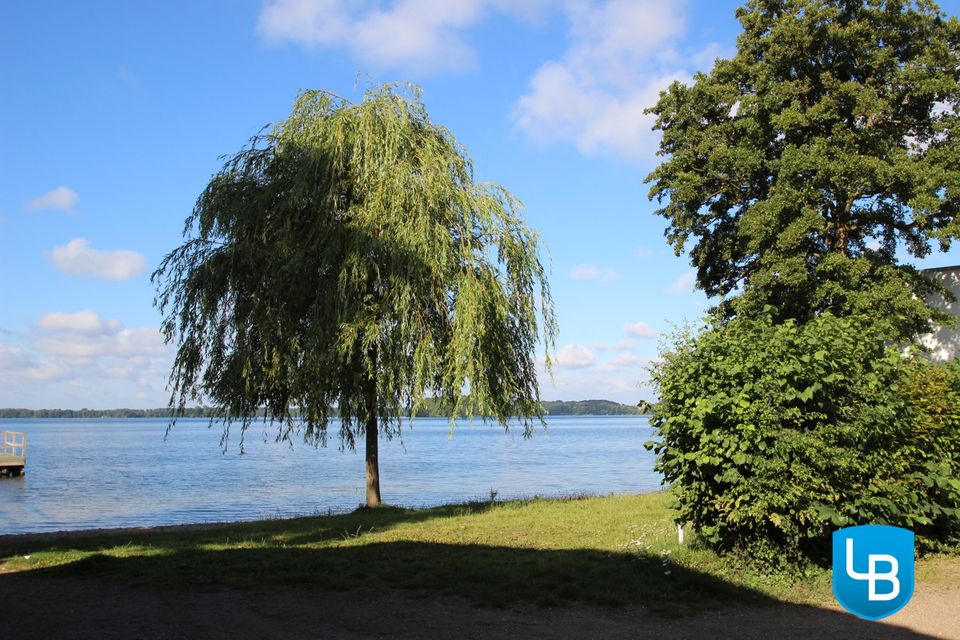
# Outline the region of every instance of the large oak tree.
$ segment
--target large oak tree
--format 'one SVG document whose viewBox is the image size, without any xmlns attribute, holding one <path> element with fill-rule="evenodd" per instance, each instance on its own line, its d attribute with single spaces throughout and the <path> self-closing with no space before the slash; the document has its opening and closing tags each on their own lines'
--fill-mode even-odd
<svg viewBox="0 0 960 640">
<path fill-rule="evenodd" d="M 691 84 L 673 83 L 651 110 L 663 135 L 659 153 L 666 158 L 648 177 L 652 196 L 662 203 L 658 213 L 669 221 L 667 236 L 679 256 L 692 239 L 691 254 L 699 285 L 708 295 L 723 297 L 721 307 L 727 314 L 756 313 L 771 304 L 785 317 L 806 320 L 828 309 L 837 314 L 865 314 L 886 320 L 896 336 L 903 338 L 924 330 L 936 315 L 921 299 L 932 286 L 917 270 L 897 260 L 898 249 L 922 258 L 935 249 L 947 250 L 960 233 L 957 215 L 960 202 L 960 24 L 926 0 L 752 0 L 736 13 L 743 27 L 734 58 L 717 60 L 711 72 L 696 74 Z"/>
<path fill-rule="evenodd" d="M 301 429 L 307 442 L 326 445 L 328 425 L 336 414 L 341 444 L 351 449 L 360 435 L 366 440 L 366 504 L 379 505 L 378 434 L 395 435 L 403 415 L 412 416 L 425 395 L 441 398 L 458 414 L 490 414 L 506 427 L 509 416 L 520 415 L 526 433 L 542 418 L 534 353 L 541 338 L 552 349 L 555 323 L 548 283 L 538 255 L 538 237 L 518 216 L 519 201 L 499 185 L 476 183 L 470 158 L 448 130 L 431 122 L 415 87 L 385 86 L 370 90 L 358 105 L 323 91 L 304 91 L 297 99 L 291 115 L 230 159 L 208 184 L 186 222 L 184 244 L 169 254 L 154 275 L 166 338 L 178 345 L 171 377 L 171 405 L 181 409 L 198 399 L 216 404 L 228 429 L 237 422 L 245 430 L 261 408 L 279 427 L 278 437 L 286 440 Z"/>
</svg>

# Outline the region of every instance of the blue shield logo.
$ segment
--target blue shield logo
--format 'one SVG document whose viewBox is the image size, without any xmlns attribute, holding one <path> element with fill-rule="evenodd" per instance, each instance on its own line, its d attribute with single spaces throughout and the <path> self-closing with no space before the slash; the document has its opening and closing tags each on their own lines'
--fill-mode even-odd
<svg viewBox="0 0 960 640">
<path fill-rule="evenodd" d="M 889 616 L 903 608 L 912 597 L 914 588 L 914 535 L 912 531 L 897 527 L 881 525 L 864 525 L 841 529 L 833 533 L 833 589 L 838 602 L 848 611 L 867 620 L 878 620 Z"/>
</svg>

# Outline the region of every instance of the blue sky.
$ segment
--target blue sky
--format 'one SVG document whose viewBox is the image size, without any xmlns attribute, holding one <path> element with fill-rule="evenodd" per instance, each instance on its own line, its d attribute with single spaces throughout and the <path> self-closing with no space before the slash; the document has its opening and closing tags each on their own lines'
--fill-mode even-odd
<svg viewBox="0 0 960 640">
<path fill-rule="evenodd" d="M 198 2 L 37 2 L 0 5 L 0 105 L 5 151 L 0 158 L 0 406 L 81 408 L 164 406 L 171 351 L 160 339 L 149 274 L 180 241 L 183 221 L 223 154 L 233 153 L 263 126 L 286 116 L 299 89 L 323 88 L 357 99 L 369 82 L 408 80 L 421 85 L 432 120 L 449 127 L 472 154 L 480 179 L 500 182 L 525 202 L 527 222 L 541 232 L 547 244 L 561 333 L 553 382 L 544 376 L 541 394 L 547 399 L 610 398 L 628 403 L 652 396 L 642 382 L 663 331 L 700 317 L 709 301 L 694 290 L 687 257 L 675 257 L 663 240 L 664 220 L 653 215 L 643 178 L 654 165 L 657 140 L 643 111 L 668 82 L 708 68 L 715 57 L 732 55 L 739 26 L 733 15 L 739 2 L 627 0 L 392 0 L 209 0 Z M 960 263 L 960 249 L 923 260 L 921 267 Z M 957 14 L 959 0 L 940 4 L 950 14 Z"/>
</svg>

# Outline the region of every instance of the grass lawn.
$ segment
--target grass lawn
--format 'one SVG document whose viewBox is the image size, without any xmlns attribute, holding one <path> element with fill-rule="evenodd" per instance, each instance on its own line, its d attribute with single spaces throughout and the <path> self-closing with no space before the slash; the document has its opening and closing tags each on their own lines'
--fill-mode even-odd
<svg viewBox="0 0 960 640">
<path fill-rule="evenodd" d="M 527 603 L 551 606 L 574 602 L 615 605 L 642 602 L 655 611 L 669 614 L 731 604 L 786 602 L 820 605 L 832 601 L 829 569 L 815 569 L 803 577 L 766 576 L 705 550 L 679 545 L 666 494 L 554 500 L 543 499 L 498 503 L 475 503 L 416 510 L 385 507 L 342 515 L 267 521 L 194 529 L 0 541 L 0 572 L 28 571 L 56 575 L 97 577 L 124 584 L 177 589 L 205 585 L 260 589 L 279 587 L 398 592 L 415 597 L 460 596 L 475 604 L 498 606 Z M 937 581 L 939 557 L 919 561 L 918 580 Z"/>
</svg>

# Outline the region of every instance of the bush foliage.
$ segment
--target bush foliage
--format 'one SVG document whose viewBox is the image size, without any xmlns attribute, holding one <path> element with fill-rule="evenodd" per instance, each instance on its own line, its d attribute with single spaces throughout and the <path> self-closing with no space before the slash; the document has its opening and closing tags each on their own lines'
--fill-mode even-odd
<svg viewBox="0 0 960 640">
<path fill-rule="evenodd" d="M 822 315 L 802 325 L 791 321 L 775 323 L 768 312 L 756 318 L 739 317 L 724 323 L 712 321 L 700 332 L 682 331 L 651 375 L 660 397 L 652 422 L 660 438 L 647 445 L 658 453 L 657 467 L 677 493 L 680 522 L 691 523 L 705 542 L 717 550 L 742 552 L 765 563 L 792 564 L 827 558 L 832 530 L 858 524 L 889 524 L 912 529 L 924 549 L 959 540 L 960 532 L 960 365 L 933 365 L 922 359 L 906 357 L 888 343 L 871 318 Z"/>
</svg>

